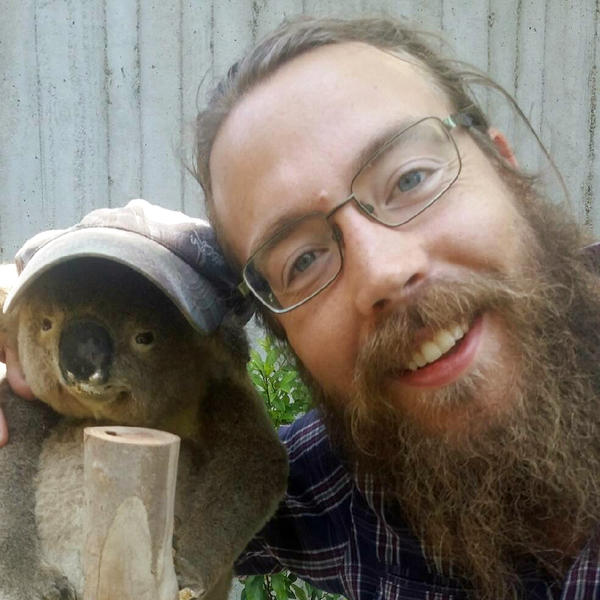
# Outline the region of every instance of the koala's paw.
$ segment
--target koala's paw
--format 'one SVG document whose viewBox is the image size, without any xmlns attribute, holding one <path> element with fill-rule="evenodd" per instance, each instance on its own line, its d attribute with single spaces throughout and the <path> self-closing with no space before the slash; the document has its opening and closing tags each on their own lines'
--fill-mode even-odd
<svg viewBox="0 0 600 600">
<path fill-rule="evenodd" d="M 78 600 L 78 596 L 75 590 L 66 577 L 53 569 L 46 569 L 44 574 L 43 583 L 37 588 L 39 589 L 37 597 L 41 600 Z"/>
<path fill-rule="evenodd" d="M 187 587 L 179 591 L 178 600 L 195 600 L 201 598 L 204 592 L 200 592 Z"/>
<path fill-rule="evenodd" d="M 188 600 L 194 598 L 199 598 L 203 596 L 207 588 L 202 581 L 202 577 L 198 576 L 197 569 L 178 553 L 174 553 L 174 564 L 177 575 L 177 579 L 179 587 L 182 591 L 179 600 Z"/>
<path fill-rule="evenodd" d="M 186 579 L 185 572 L 192 573 L 194 569 L 185 559 L 180 558 L 176 563 L 176 570 L 178 574 L 178 582 L 181 589 L 178 600 L 227 600 L 233 577 L 233 572 L 229 569 L 212 579 L 208 589 L 204 582 L 198 579 L 197 575 L 189 575 Z"/>
</svg>

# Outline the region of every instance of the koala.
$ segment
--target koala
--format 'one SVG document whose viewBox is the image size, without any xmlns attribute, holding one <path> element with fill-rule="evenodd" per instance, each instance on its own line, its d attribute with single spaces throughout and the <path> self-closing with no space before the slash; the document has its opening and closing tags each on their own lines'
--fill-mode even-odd
<svg viewBox="0 0 600 600">
<path fill-rule="evenodd" d="M 0 403 L 11 429 L 9 445 L 0 450 L 0 600 L 21 600 L 25 598 L 73 600 L 82 597 L 83 493 L 83 428 L 92 424 L 116 424 L 159 428 L 182 437 L 175 509 L 174 560 L 180 586 L 206 591 L 205 598 L 226 597 L 233 561 L 275 510 L 287 484 L 287 456 L 246 373 L 248 346 L 242 327 L 226 321 L 213 335 L 201 334 L 189 324 L 171 301 L 152 283 L 128 267 L 107 259 L 79 258 L 55 266 L 41 275 L 28 289 L 13 311 L 1 318 L 0 331 L 16 340 L 26 380 L 41 403 L 16 398 L 5 381 L 0 388 Z"/>
</svg>

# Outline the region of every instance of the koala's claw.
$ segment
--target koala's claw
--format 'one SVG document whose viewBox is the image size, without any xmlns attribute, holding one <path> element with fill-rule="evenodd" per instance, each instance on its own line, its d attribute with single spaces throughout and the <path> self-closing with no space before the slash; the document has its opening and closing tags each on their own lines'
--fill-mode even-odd
<svg viewBox="0 0 600 600">
<path fill-rule="evenodd" d="M 179 591 L 178 600 L 194 600 L 200 598 L 204 594 L 204 590 L 200 591 L 193 590 L 187 587 Z"/>
</svg>

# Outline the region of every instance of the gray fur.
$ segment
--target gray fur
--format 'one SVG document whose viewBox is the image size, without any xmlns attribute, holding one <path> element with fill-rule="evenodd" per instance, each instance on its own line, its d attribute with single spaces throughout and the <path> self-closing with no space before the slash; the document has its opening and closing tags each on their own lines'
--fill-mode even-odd
<svg viewBox="0 0 600 600">
<path fill-rule="evenodd" d="M 81 567 L 83 491 L 82 486 L 82 427 L 91 423 L 117 422 L 121 424 L 155 427 L 176 433 L 182 437 L 176 504 L 175 531 L 175 564 L 181 587 L 210 590 L 204 598 L 225 598 L 232 561 L 273 512 L 286 487 L 287 457 L 245 372 L 246 342 L 232 324 L 208 338 L 192 330 L 167 300 L 140 277 L 111 262 L 88 260 L 53 270 L 30 290 L 14 321 L 0 323 L 18 338 L 21 358 L 29 384 L 45 404 L 17 399 L 5 382 L 0 389 L 0 401 L 8 419 L 11 436 L 9 444 L 0 451 L 0 600 L 45 599 L 68 600 L 81 598 L 83 581 Z M 91 394 L 89 385 L 66 381 L 58 359 L 61 328 L 79 315 L 105 325 L 115 343 L 108 379 Z M 136 346 L 136 331 L 152 330 L 156 341 L 149 348 Z"/>
</svg>

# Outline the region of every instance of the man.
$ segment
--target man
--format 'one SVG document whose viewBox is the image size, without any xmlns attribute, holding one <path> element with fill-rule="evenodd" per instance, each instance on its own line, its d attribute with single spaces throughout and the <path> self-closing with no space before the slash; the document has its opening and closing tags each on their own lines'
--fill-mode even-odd
<svg viewBox="0 0 600 600">
<path fill-rule="evenodd" d="M 238 562 L 241 573 L 289 569 L 325 588 L 356 598 L 456 598 L 473 593 L 477 598 L 600 596 L 583 578 L 587 568 L 599 579 L 595 528 L 600 516 L 600 463 L 598 399 L 599 286 L 582 249 L 586 242 L 571 220 L 539 197 L 531 179 L 520 174 L 508 141 L 488 124 L 465 89 L 465 77 L 399 24 L 382 21 L 341 22 L 301 21 L 282 27 L 232 68 L 198 119 L 197 171 L 220 242 L 262 308 L 263 320 L 291 347 L 314 390 L 321 413 L 311 413 L 283 434 L 290 453 L 291 471 L 288 495 L 278 514 Z"/>
<path fill-rule="evenodd" d="M 238 573 L 272 572 L 286 567 L 323 588 L 355 598 L 595 598 L 600 572 L 596 526 L 600 518 L 600 444 L 598 345 L 600 294 L 582 232 L 560 211 L 540 198 L 531 179 L 521 175 L 507 140 L 489 124 L 466 91 L 463 76 L 400 24 L 380 21 L 300 21 L 283 26 L 231 69 L 198 119 L 197 176 L 206 193 L 209 214 L 228 257 L 243 277 L 242 289 L 254 294 L 268 328 L 290 345 L 320 407 L 281 433 L 290 454 L 291 471 L 287 495 L 277 514 L 238 560 Z"/>
</svg>

